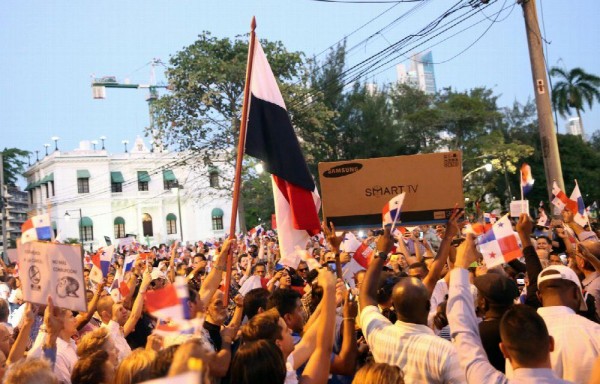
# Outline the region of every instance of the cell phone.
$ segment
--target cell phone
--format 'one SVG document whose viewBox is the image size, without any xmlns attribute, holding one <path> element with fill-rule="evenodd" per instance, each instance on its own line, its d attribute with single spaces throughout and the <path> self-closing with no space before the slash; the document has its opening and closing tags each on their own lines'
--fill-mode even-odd
<svg viewBox="0 0 600 384">
<path fill-rule="evenodd" d="M 348 282 L 345 281 L 345 286 L 349 293 L 348 299 L 352 302 L 355 298 L 354 294 L 352 293 L 352 289 Z"/>
<path fill-rule="evenodd" d="M 422 241 L 423 239 L 423 233 L 424 232 L 420 231 L 419 236 L 419 240 Z"/>
<path fill-rule="evenodd" d="M 328 268 L 332 271 L 335 272 L 336 270 L 336 262 L 333 260 L 329 260 L 327 263 Z"/>
<path fill-rule="evenodd" d="M 521 278 L 517 278 L 519 279 L 516 279 L 517 283 L 517 285 L 522 286 L 526 285 L 525 284 L 525 279 Z"/>
</svg>

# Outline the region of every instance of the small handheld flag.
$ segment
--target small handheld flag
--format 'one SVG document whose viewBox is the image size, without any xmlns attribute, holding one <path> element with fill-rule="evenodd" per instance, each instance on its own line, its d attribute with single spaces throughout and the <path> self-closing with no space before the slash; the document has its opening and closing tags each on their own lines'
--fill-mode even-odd
<svg viewBox="0 0 600 384">
<path fill-rule="evenodd" d="M 578 224 L 583 227 L 584 227 L 588 224 L 588 220 L 586 208 L 583 199 L 581 192 L 578 185 L 577 180 L 575 180 L 575 186 L 571 195 L 570 200 L 576 203 L 577 207 L 577 211 L 574 216 L 573 220 Z"/>
<path fill-rule="evenodd" d="M 508 213 L 499 220 L 488 230 L 482 235 L 478 237 L 478 247 L 483 256 L 487 267 L 491 267 L 505 263 L 522 256 L 522 252 L 517 234 L 513 231 Z"/>
<path fill-rule="evenodd" d="M 31 241 L 40 240 L 51 240 L 52 234 L 52 230 L 50 222 L 49 214 L 43 214 L 41 215 L 34 216 L 29 219 L 23 224 L 21 230 L 22 230 L 21 245 Z"/>
<path fill-rule="evenodd" d="M 565 209 L 565 208 L 576 214 L 578 211 L 577 203 L 569 198 L 560 188 L 554 180 L 552 191 L 553 196 L 552 203 L 554 205 L 561 211 Z"/>
<path fill-rule="evenodd" d="M 521 167 L 521 183 L 522 195 L 525 196 L 533 189 L 534 180 L 532 176 L 531 169 L 531 168 L 528 164 L 524 163 L 523 163 Z"/>
<path fill-rule="evenodd" d="M 405 196 L 405 191 L 393 198 L 383 207 L 382 214 L 383 227 L 391 226 L 391 231 L 393 231 L 394 227 L 400 216 L 402 204 Z"/>
</svg>

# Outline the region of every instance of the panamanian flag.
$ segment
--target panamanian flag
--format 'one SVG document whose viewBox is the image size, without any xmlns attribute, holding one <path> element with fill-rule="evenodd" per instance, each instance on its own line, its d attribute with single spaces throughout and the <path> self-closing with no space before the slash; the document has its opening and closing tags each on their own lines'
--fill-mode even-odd
<svg viewBox="0 0 600 384">
<path fill-rule="evenodd" d="M 262 161 L 266 170 L 271 173 L 278 235 L 282 263 L 296 269 L 300 260 L 295 254 L 296 245 L 304 249 L 310 238 L 321 231 L 318 213 L 321 202 L 315 183 L 306 163 L 292 125 L 283 99 L 260 42 L 255 38 L 253 51 L 248 54 L 253 56 L 250 84 L 250 100 L 247 131 L 245 143 L 245 153 Z"/>
<path fill-rule="evenodd" d="M 90 273 L 90 280 L 95 283 L 100 283 L 102 279 L 107 277 L 114 252 L 114 244 L 105 248 L 100 248 L 96 253 L 91 256 L 92 266 Z"/>
<path fill-rule="evenodd" d="M 169 321 L 174 320 L 182 320 L 189 319 L 190 315 L 188 303 L 188 289 L 184 277 L 178 276 L 173 284 L 170 284 L 161 289 L 155 290 L 150 290 L 144 293 L 144 301 L 147 311 L 158 319 Z"/>
<path fill-rule="evenodd" d="M 524 197 L 525 196 L 533 189 L 534 180 L 532 176 L 531 169 L 531 168 L 528 164 L 524 163 L 523 163 L 521 167 L 521 172 L 520 170 L 521 178 L 521 186 Z"/>
<path fill-rule="evenodd" d="M 49 214 L 43 214 L 41 215 L 34 216 L 27 220 L 22 225 L 22 229 L 21 244 L 37 240 L 51 240 L 52 236 L 52 231 Z"/>
<path fill-rule="evenodd" d="M 393 227 L 397 223 L 400 216 L 402 204 L 405 196 L 405 192 L 402 193 L 394 197 L 383 207 L 382 214 L 383 227 L 389 226 Z"/>
<path fill-rule="evenodd" d="M 340 249 L 345 252 L 347 252 L 353 256 L 351 262 L 354 262 L 360 265 L 361 269 L 367 269 L 372 259 L 374 254 L 374 250 L 366 244 L 357 239 L 354 233 L 348 232 L 345 236 L 340 246 Z"/>
<path fill-rule="evenodd" d="M 575 181 L 575 186 L 570 197 L 570 200 L 576 202 L 577 206 L 577 211 L 574 216 L 573 220 L 578 224 L 583 227 L 584 227 L 588 224 L 588 220 L 586 208 L 583 199 L 581 192 L 578 185 L 577 181 Z"/>
<path fill-rule="evenodd" d="M 484 222 L 487 224 L 493 224 L 496 222 L 497 218 L 495 214 L 493 213 L 484 213 Z"/>
<path fill-rule="evenodd" d="M 553 197 L 552 204 L 556 206 L 560 211 L 567 209 L 576 214 L 578 210 L 577 202 L 572 200 L 563 192 L 555 181 L 553 183 L 552 193 Z"/>
<path fill-rule="evenodd" d="M 508 213 L 499 220 L 488 230 L 482 235 L 478 237 L 478 245 L 479 249 L 482 254 L 487 267 L 492 267 L 513 260 L 522 256 L 522 252 L 520 242 L 516 232 L 513 231 Z"/>
<path fill-rule="evenodd" d="M 262 225 L 258 225 L 250 230 L 248 233 L 249 234 L 251 239 L 255 239 L 256 237 L 260 237 L 264 230 L 263 229 Z"/>
</svg>

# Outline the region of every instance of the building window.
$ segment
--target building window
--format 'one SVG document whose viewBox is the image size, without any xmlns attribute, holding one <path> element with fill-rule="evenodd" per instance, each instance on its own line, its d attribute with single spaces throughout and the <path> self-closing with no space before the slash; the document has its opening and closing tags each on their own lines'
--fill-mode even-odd
<svg viewBox="0 0 600 384">
<path fill-rule="evenodd" d="M 94 240 L 93 231 L 93 224 L 92 220 L 88 217 L 84 217 L 81 219 L 80 226 L 81 236 L 84 242 L 87 241 L 92 241 Z"/>
<path fill-rule="evenodd" d="M 117 193 L 122 192 L 122 183 L 113 183 L 115 182 L 111 183 L 111 192 L 113 193 Z"/>
<path fill-rule="evenodd" d="M 49 198 L 49 183 L 47 184 L 45 184 L 46 198 Z"/>
<path fill-rule="evenodd" d="M 165 190 L 169 190 L 178 186 L 178 184 L 176 180 L 174 181 L 168 180 L 164 180 L 164 188 Z"/>
<path fill-rule="evenodd" d="M 176 178 L 172 170 L 163 170 L 163 178 L 164 188 L 165 190 L 169 190 L 178 186 L 178 183 Z"/>
<path fill-rule="evenodd" d="M 126 237 L 125 228 L 125 221 L 122 217 L 118 217 L 114 219 L 114 228 L 115 238 L 118 238 L 117 239 Z"/>
<path fill-rule="evenodd" d="M 52 194 L 53 198 L 55 195 L 55 189 L 54 182 L 49 183 L 51 184 Z"/>
<path fill-rule="evenodd" d="M 147 171 L 138 171 L 138 191 L 148 191 L 149 187 L 150 177 Z"/>
<path fill-rule="evenodd" d="M 85 193 L 89 193 L 89 179 L 87 178 L 78 178 L 78 193 L 81 194 Z"/>
<path fill-rule="evenodd" d="M 218 171 L 214 170 L 211 170 L 209 174 L 209 184 L 211 188 L 218 188 L 219 186 L 219 175 Z"/>
<path fill-rule="evenodd" d="M 149 237 L 153 236 L 153 227 L 152 218 L 148 213 L 144 213 L 142 216 L 143 232 L 143 236 L 145 237 Z"/>
<path fill-rule="evenodd" d="M 223 210 L 219 208 L 214 208 L 211 213 L 212 221 L 212 227 L 213 231 L 223 230 Z"/>
<path fill-rule="evenodd" d="M 167 221 L 167 234 L 177 234 L 177 218 L 174 214 L 170 213 L 171 214 L 168 214 L 166 219 Z"/>
</svg>

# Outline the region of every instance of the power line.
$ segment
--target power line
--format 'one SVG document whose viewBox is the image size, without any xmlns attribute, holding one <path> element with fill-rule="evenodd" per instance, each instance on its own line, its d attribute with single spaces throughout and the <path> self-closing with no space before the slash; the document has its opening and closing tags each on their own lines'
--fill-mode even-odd
<svg viewBox="0 0 600 384">
<path fill-rule="evenodd" d="M 307 0 L 309 1 L 320 2 L 331 3 L 354 4 L 376 4 L 397 3 L 410 3 L 424 1 L 422 0 L 374 0 L 370 1 L 366 0 Z"/>
</svg>

